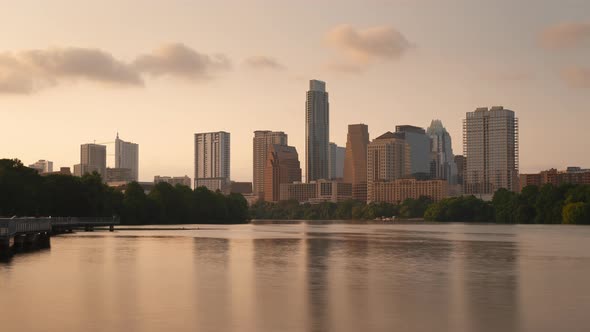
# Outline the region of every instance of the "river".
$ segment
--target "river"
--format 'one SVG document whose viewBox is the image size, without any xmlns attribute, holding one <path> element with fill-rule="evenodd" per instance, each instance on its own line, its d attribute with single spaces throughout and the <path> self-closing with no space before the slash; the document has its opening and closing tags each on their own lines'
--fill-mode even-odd
<svg viewBox="0 0 590 332">
<path fill-rule="evenodd" d="M 588 331 L 590 324 L 590 227 L 572 226 L 422 224 L 264 223 L 243 225 L 184 225 L 185 229 L 148 230 L 140 227 L 131 230 L 84 232 L 53 237 L 50 249 L 16 255 L 11 261 L 0 263 L 0 330 L 8 332 L 153 331 L 407 331 Z"/>
</svg>

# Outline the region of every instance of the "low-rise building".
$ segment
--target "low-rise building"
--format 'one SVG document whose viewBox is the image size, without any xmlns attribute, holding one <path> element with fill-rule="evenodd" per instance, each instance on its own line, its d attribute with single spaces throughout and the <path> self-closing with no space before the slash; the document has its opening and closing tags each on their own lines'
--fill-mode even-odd
<svg viewBox="0 0 590 332">
<path fill-rule="evenodd" d="M 590 169 L 583 169 L 579 167 L 569 167 L 564 171 L 559 171 L 555 169 L 546 170 L 539 173 L 527 174 L 520 174 L 520 188 L 521 190 L 526 187 L 531 185 L 540 186 L 547 184 L 551 184 L 557 186 L 565 184 L 590 185 Z"/>
<path fill-rule="evenodd" d="M 231 181 L 230 186 L 230 193 L 238 193 L 243 195 L 248 194 L 252 194 L 252 182 L 241 182 Z"/>
<path fill-rule="evenodd" d="M 47 172 L 40 174 L 44 176 L 53 175 L 67 175 L 71 176 L 72 174 L 70 167 L 60 167 L 60 170 L 58 171 Z"/>
<path fill-rule="evenodd" d="M 382 202 L 398 204 L 410 198 L 413 199 L 417 199 L 423 196 L 428 197 L 434 201 L 439 201 L 449 196 L 448 183 L 446 180 L 430 180 L 422 181 L 414 179 L 397 179 L 399 180 L 374 182 L 373 185 L 373 191 L 371 194 L 372 202 Z"/>
<path fill-rule="evenodd" d="M 302 203 L 307 202 L 315 203 L 324 202 L 338 202 L 352 199 L 352 184 L 339 181 L 319 180 L 308 183 L 297 182 L 288 184 L 281 184 L 280 189 L 280 200 L 296 200 Z"/>
<path fill-rule="evenodd" d="M 171 184 L 172 186 L 176 186 L 177 184 L 185 186 L 191 187 L 191 178 L 185 175 L 185 176 L 172 177 L 168 176 L 155 176 L 154 179 L 154 184 L 160 183 L 161 182 L 165 182 Z"/>
<path fill-rule="evenodd" d="M 133 179 L 133 174 L 132 169 L 128 168 L 107 168 L 106 171 L 106 181 L 107 183 L 118 182 L 131 182 Z"/>
<path fill-rule="evenodd" d="M 315 182 L 306 183 L 297 182 L 293 183 L 286 183 L 280 184 L 280 201 L 291 200 L 296 200 L 300 202 L 306 202 L 317 197 L 317 186 Z"/>
<path fill-rule="evenodd" d="M 53 172 L 53 162 L 51 161 L 44 160 L 40 160 L 28 166 L 28 167 L 36 170 L 40 174 L 49 173 Z"/>
</svg>

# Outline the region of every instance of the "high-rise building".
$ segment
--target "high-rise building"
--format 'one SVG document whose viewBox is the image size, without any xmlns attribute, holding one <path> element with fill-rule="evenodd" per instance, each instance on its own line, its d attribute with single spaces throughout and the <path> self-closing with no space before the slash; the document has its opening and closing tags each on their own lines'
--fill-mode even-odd
<svg viewBox="0 0 590 332">
<path fill-rule="evenodd" d="M 367 201 L 371 202 L 374 201 L 374 183 L 391 181 L 409 176 L 411 171 L 411 164 L 410 145 L 405 141 L 403 133 L 394 133 L 388 132 L 373 140 L 368 146 L 367 161 Z"/>
<path fill-rule="evenodd" d="M 361 201 L 367 201 L 367 149 L 369 142 L 369 137 L 368 126 L 364 124 L 353 124 L 348 126 L 348 130 L 344 166 L 344 182 L 351 183 L 353 192 L 353 199 Z"/>
<path fill-rule="evenodd" d="M 503 188 L 513 191 L 519 191 L 518 178 L 518 150 L 518 121 L 513 111 L 498 106 L 490 108 L 479 108 L 472 112 L 468 112 L 463 123 L 464 147 L 464 155 L 466 159 L 466 166 L 464 176 L 464 193 L 491 197 L 498 189 Z"/>
<path fill-rule="evenodd" d="M 325 82 L 311 79 L 309 91 L 307 91 L 306 108 L 306 130 L 305 134 L 306 142 L 305 148 L 306 150 L 306 181 L 308 182 L 320 179 L 327 179 L 329 176 L 329 106 L 328 94 L 326 91 Z"/>
<path fill-rule="evenodd" d="M 462 155 L 458 155 L 453 158 L 457 167 L 457 183 L 462 186 L 463 186 L 464 180 L 464 175 L 466 164 L 466 158 Z"/>
<path fill-rule="evenodd" d="M 267 162 L 265 172 L 264 171 L 265 177 L 264 200 L 272 202 L 280 201 L 280 192 L 281 184 L 286 184 L 301 181 L 301 170 L 297 152 L 295 147 L 282 145 L 271 145 L 268 151 Z"/>
<path fill-rule="evenodd" d="M 265 170 L 267 161 L 268 151 L 272 145 L 288 145 L 288 135 L 281 131 L 273 131 L 262 130 L 254 132 L 253 145 L 253 193 L 263 200 L 264 200 L 265 178 Z"/>
<path fill-rule="evenodd" d="M 35 169 L 40 174 L 53 172 L 53 162 L 51 161 L 43 160 L 39 160 L 33 164 L 29 165 L 29 168 Z"/>
<path fill-rule="evenodd" d="M 344 170 L 345 148 L 337 146 L 336 144 L 331 142 L 329 145 L 329 174 L 328 176 L 330 180 L 338 179 L 342 179 L 343 177 Z"/>
<path fill-rule="evenodd" d="M 411 165 L 411 175 L 430 175 L 431 149 L 430 137 L 426 133 L 424 129 L 419 127 L 407 125 L 401 125 L 396 127 L 396 134 L 402 134 L 405 140 L 410 145 Z"/>
<path fill-rule="evenodd" d="M 431 124 L 426 131 L 431 140 L 431 151 L 432 155 L 431 166 L 431 177 L 437 179 L 443 179 L 448 181 L 452 185 L 457 183 L 457 166 L 455 163 L 452 147 L 452 141 L 450 135 L 440 120 L 432 120 Z"/>
<path fill-rule="evenodd" d="M 96 172 L 101 175 L 102 179 L 106 182 L 106 145 L 90 144 L 82 144 L 81 147 L 81 151 L 80 164 L 74 165 L 74 175 L 79 176 L 89 173 Z"/>
<path fill-rule="evenodd" d="M 115 168 L 127 169 L 131 169 L 131 181 L 138 181 L 139 160 L 138 149 L 138 144 L 133 143 L 124 141 L 119 138 L 119 134 L 117 133 L 115 144 Z"/>
<path fill-rule="evenodd" d="M 220 132 L 198 133 L 194 135 L 195 143 L 195 174 L 194 178 L 195 188 L 204 186 L 213 191 L 219 190 L 222 191 L 227 191 L 230 181 L 230 133 Z"/>
</svg>

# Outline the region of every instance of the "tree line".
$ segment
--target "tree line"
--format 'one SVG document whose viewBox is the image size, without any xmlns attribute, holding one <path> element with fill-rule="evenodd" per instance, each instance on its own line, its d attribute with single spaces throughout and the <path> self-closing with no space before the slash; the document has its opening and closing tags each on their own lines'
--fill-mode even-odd
<svg viewBox="0 0 590 332">
<path fill-rule="evenodd" d="M 236 194 L 224 195 L 218 192 L 213 192 L 204 187 L 193 189 L 182 185 L 173 186 L 167 183 L 157 183 L 148 195 L 137 182 L 129 183 L 123 192 L 105 185 L 98 173 L 88 174 L 81 177 L 57 174 L 41 176 L 36 171 L 24 166 L 18 159 L 0 159 L 0 216 L 43 216 L 66 217 L 105 217 L 120 216 L 122 224 L 178 224 L 201 223 L 244 223 L 249 219 L 247 202 L 242 195 Z"/>
</svg>

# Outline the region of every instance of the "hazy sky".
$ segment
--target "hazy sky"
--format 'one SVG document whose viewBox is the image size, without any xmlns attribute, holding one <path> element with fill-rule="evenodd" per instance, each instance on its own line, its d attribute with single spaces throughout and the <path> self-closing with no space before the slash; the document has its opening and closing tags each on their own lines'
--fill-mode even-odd
<svg viewBox="0 0 590 332">
<path fill-rule="evenodd" d="M 326 80 L 331 102 L 331 141 L 344 146 L 348 123 L 367 123 L 372 139 L 402 123 L 427 127 L 432 119 L 440 118 L 452 135 L 455 154 L 462 154 L 461 125 L 466 112 L 482 106 L 502 105 L 515 111 L 520 120 L 520 164 L 523 172 L 577 165 L 590 168 L 590 15 L 590 0 L 422 0 L 224 1 L 74 0 L 28 1 L 0 1 L 0 157 L 17 158 L 28 164 L 40 159 L 54 160 L 54 169 L 79 163 L 80 143 L 113 141 L 118 130 L 122 139 L 140 144 L 140 180 L 152 180 L 154 175 L 193 175 L 193 133 L 223 130 L 232 133 L 232 179 L 252 181 L 252 131 L 265 129 L 286 131 L 304 166 L 304 108 L 308 79 Z"/>
</svg>

